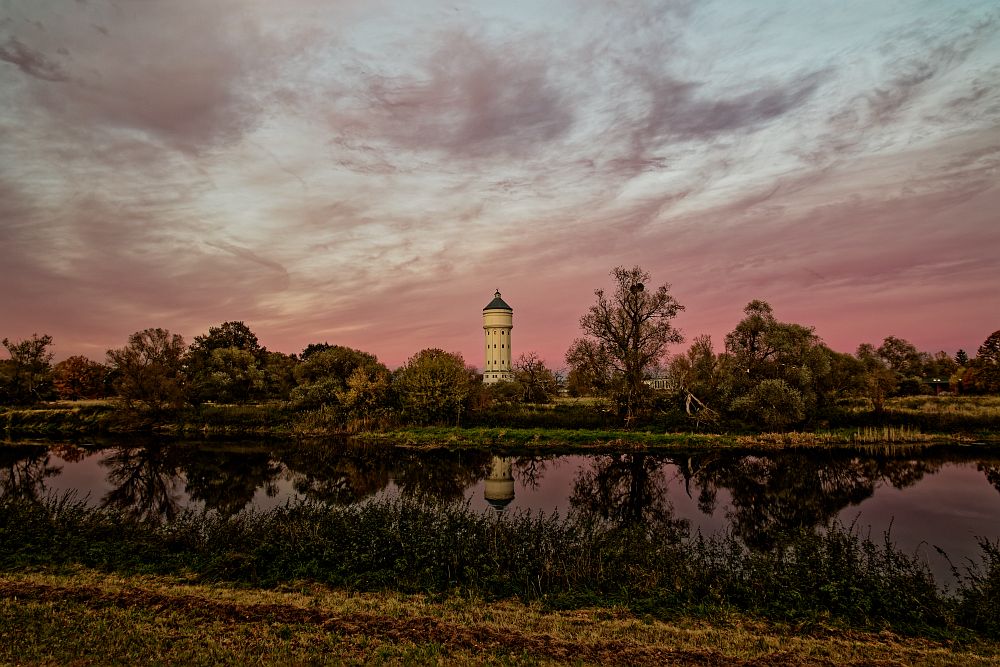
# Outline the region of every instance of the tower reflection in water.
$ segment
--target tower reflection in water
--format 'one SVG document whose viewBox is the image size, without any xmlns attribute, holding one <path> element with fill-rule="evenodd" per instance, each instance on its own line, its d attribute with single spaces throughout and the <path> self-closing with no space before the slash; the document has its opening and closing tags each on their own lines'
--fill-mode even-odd
<svg viewBox="0 0 1000 667">
<path fill-rule="evenodd" d="M 503 512 L 514 498 L 513 457 L 507 457 L 493 456 L 490 467 L 490 472 L 484 483 L 484 499 L 498 512 Z"/>
</svg>

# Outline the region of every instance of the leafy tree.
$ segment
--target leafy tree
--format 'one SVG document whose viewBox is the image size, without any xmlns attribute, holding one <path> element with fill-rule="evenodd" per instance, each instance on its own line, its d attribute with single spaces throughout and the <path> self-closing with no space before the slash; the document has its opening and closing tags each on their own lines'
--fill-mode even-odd
<svg viewBox="0 0 1000 667">
<path fill-rule="evenodd" d="M 493 403 L 501 405 L 513 405 L 522 403 L 524 399 L 524 392 L 521 385 L 512 381 L 502 380 L 488 385 L 484 385 L 484 391 L 486 398 L 483 405 L 487 406 Z M 476 409 L 481 407 L 478 403 Z"/>
<path fill-rule="evenodd" d="M 396 373 L 393 383 L 404 417 L 414 423 L 420 424 L 443 423 L 459 423 L 472 392 L 477 375 L 474 369 L 467 367 L 461 355 L 433 348 L 423 350 L 414 355 Z"/>
<path fill-rule="evenodd" d="M 861 363 L 864 370 L 862 391 L 872 403 L 874 411 L 879 414 L 883 413 L 886 399 L 895 392 L 898 381 L 897 374 L 893 372 L 871 344 L 865 343 L 858 346 L 856 356 Z"/>
<path fill-rule="evenodd" d="M 384 422 L 390 414 L 392 399 L 392 389 L 391 374 L 383 364 L 360 364 L 348 377 L 344 388 L 337 392 L 337 398 L 352 430 L 363 430 Z"/>
<path fill-rule="evenodd" d="M 569 393 L 573 396 L 593 395 L 600 396 L 609 395 L 614 384 L 612 361 L 611 357 L 606 347 L 593 340 L 583 338 L 575 340 L 567 352 L 565 358 L 569 368 L 567 379 L 567 386 Z"/>
<path fill-rule="evenodd" d="M 260 344 L 257 337 L 243 321 L 227 321 L 216 327 L 210 327 L 208 334 L 196 336 L 191 344 L 190 353 L 195 356 L 203 355 L 207 357 L 213 350 L 228 348 L 234 348 L 246 351 L 256 355 L 261 355 L 264 349 Z"/>
<path fill-rule="evenodd" d="M 920 353 L 914 345 L 908 341 L 892 336 L 887 336 L 876 350 L 877 354 L 885 361 L 889 368 L 903 377 L 920 375 L 922 368 Z"/>
<path fill-rule="evenodd" d="M 339 412 L 342 406 L 341 398 L 349 388 L 349 380 L 358 368 L 362 368 L 372 382 L 377 371 L 382 371 L 387 374 L 388 370 L 371 354 L 344 346 L 330 346 L 325 349 L 311 353 L 299 364 L 294 368 L 294 375 L 298 385 L 291 393 L 292 400 L 297 406 L 312 409 L 324 407 L 333 409 Z M 339 414 L 339 418 L 346 418 L 345 414 Z"/>
<path fill-rule="evenodd" d="M 832 397 L 832 354 L 810 327 L 777 321 L 768 302 L 753 300 L 744 309 L 745 316 L 726 337 L 726 352 L 720 362 L 724 379 L 723 392 L 732 413 L 766 428 L 779 428 L 818 416 Z M 765 411 L 757 412 L 749 407 L 784 404 L 791 411 L 787 422 Z"/>
<path fill-rule="evenodd" d="M 558 391 L 558 381 L 552 371 L 547 368 L 535 352 L 520 355 L 514 365 L 514 383 L 519 387 L 521 394 L 521 401 L 529 403 L 550 403 Z"/>
<path fill-rule="evenodd" d="M 903 395 L 908 395 L 920 393 L 922 386 L 920 379 L 923 375 L 923 372 L 927 359 L 911 342 L 892 336 L 887 336 L 876 350 L 878 355 L 886 364 L 890 370 L 896 374 L 897 384 L 896 392 Z"/>
<path fill-rule="evenodd" d="M 955 356 L 955 361 L 958 366 L 963 367 L 967 366 L 969 362 L 969 358 L 968 355 L 964 349 L 959 349 Z"/>
<path fill-rule="evenodd" d="M 266 389 L 266 375 L 257 358 L 252 352 L 234 347 L 225 347 L 212 350 L 206 361 L 200 364 L 189 391 L 196 401 L 209 400 L 230 403 L 240 403 L 263 396 Z"/>
<path fill-rule="evenodd" d="M 854 355 L 834 351 L 824 345 L 820 348 L 828 356 L 829 372 L 826 376 L 817 378 L 819 383 L 818 392 L 832 400 L 852 396 L 862 395 L 865 391 L 865 365 Z"/>
<path fill-rule="evenodd" d="M 300 355 L 300 359 L 304 361 L 317 352 L 322 352 L 331 349 L 333 346 L 326 342 L 321 343 L 309 343 Z"/>
<path fill-rule="evenodd" d="M 973 380 L 975 389 L 983 393 L 1000 393 L 1000 330 L 994 332 L 979 346 L 976 358 L 972 361 L 972 366 L 975 372 Z"/>
<path fill-rule="evenodd" d="M 610 360 L 615 387 L 614 394 L 625 423 L 630 423 L 636 418 L 650 397 L 651 391 L 644 381 L 649 370 L 660 362 L 669 345 L 683 340 L 680 332 L 673 328 L 671 321 L 683 308 L 669 292 L 670 285 L 664 284 L 653 290 L 646 289 L 646 283 L 651 280 L 651 275 L 637 266 L 629 270 L 618 266 L 610 272 L 616 284 L 614 295 L 607 296 L 602 288 L 594 291 L 597 301 L 580 320 L 581 329 L 592 345 L 596 346 L 595 357 Z"/>
<path fill-rule="evenodd" d="M 187 378 L 189 399 L 196 404 L 206 401 L 244 402 L 263 396 L 266 385 L 263 367 L 266 362 L 267 352 L 247 325 L 241 321 L 227 321 L 216 327 L 211 327 L 206 335 L 196 336 L 187 353 L 184 366 Z"/>
<path fill-rule="evenodd" d="M 265 378 L 265 394 L 268 399 L 288 400 L 296 384 L 294 371 L 299 362 L 295 355 L 269 351 L 265 355 L 263 370 Z"/>
<path fill-rule="evenodd" d="M 782 430 L 791 425 L 802 421 L 806 417 L 805 405 L 801 393 L 782 379 L 765 379 L 758 383 L 747 393 L 740 396 L 733 401 L 731 409 L 743 416 L 746 420 L 758 423 L 771 430 Z"/>
<path fill-rule="evenodd" d="M 30 338 L 15 342 L 5 338 L 1 342 L 7 350 L 10 359 L 6 366 L 5 380 L 7 400 L 20 404 L 33 403 L 47 398 L 51 389 L 51 361 L 54 354 L 48 349 L 52 343 L 52 337 L 48 335 L 39 336 L 36 332 Z"/>
<path fill-rule="evenodd" d="M 53 368 L 52 378 L 54 387 L 57 394 L 62 400 L 74 400 L 103 398 L 108 395 L 109 368 L 103 364 L 91 360 L 84 356 L 76 355 L 68 358 L 56 364 Z"/>
<path fill-rule="evenodd" d="M 773 314 L 772 307 L 765 301 L 753 300 L 744 309 L 745 316 L 726 337 L 725 342 L 727 352 L 739 366 L 741 371 L 745 368 L 749 381 L 758 380 L 765 376 L 764 364 L 773 362 L 778 352 L 775 331 L 778 323 Z"/>
<path fill-rule="evenodd" d="M 182 364 L 185 348 L 184 338 L 161 328 L 149 328 L 130 335 L 126 347 L 108 350 L 107 355 L 109 364 L 118 376 L 115 385 L 120 396 L 128 407 L 142 407 L 155 411 L 182 407 L 185 396 L 185 381 Z"/>
</svg>

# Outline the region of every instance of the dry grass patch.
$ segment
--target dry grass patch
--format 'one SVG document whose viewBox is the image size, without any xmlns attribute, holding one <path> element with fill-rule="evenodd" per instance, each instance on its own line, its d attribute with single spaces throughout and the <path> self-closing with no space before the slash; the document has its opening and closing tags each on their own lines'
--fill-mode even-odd
<svg viewBox="0 0 1000 667">
<path fill-rule="evenodd" d="M 1000 646 L 994 643 L 960 646 L 884 633 L 866 633 L 819 626 L 800 628 L 762 622 L 735 615 L 709 620 L 692 619 L 667 622 L 638 617 L 619 608 L 550 612 L 538 604 L 525 605 L 516 601 L 489 602 L 465 596 L 436 597 L 393 593 L 356 593 L 308 583 L 271 590 L 189 584 L 179 578 L 109 575 L 84 569 L 69 573 L 24 573 L 0 575 L 0 662 L 60 663 L 70 658 L 96 663 L 157 662 L 211 663 L 344 661 L 349 663 L 552 664 L 935 664 L 1000 665 Z"/>
</svg>

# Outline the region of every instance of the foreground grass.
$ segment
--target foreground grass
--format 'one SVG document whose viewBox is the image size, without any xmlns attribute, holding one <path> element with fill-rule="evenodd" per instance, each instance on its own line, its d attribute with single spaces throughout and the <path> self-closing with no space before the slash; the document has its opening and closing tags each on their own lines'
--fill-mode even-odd
<svg viewBox="0 0 1000 667">
<path fill-rule="evenodd" d="M 839 665 L 884 663 L 922 665 L 1000 665 L 1000 643 L 988 641 L 959 643 L 910 638 L 889 632 L 863 632 L 819 625 L 807 627 L 763 622 L 735 614 L 718 615 L 709 620 L 677 619 L 666 621 L 638 615 L 619 607 L 554 611 L 514 600 L 490 602 L 470 595 L 407 595 L 391 592 L 359 593 L 311 583 L 294 582 L 275 590 L 196 584 L 175 576 L 121 576 L 80 568 L 0 574 L 0 663 L 67 664 L 234 664 L 339 662 L 343 663 L 468 664 L 560 664 Z"/>
<path fill-rule="evenodd" d="M 869 631 L 888 629 L 911 635 L 964 641 L 977 636 L 1000 641 L 1000 544 L 982 542 L 982 564 L 958 575 L 958 590 L 942 592 L 924 562 L 899 551 L 887 538 L 879 544 L 834 523 L 819 534 L 805 529 L 782 537 L 776 550 L 751 551 L 731 536 L 705 538 L 666 517 L 655 516 L 622 525 L 592 515 L 480 514 L 461 504 L 443 505 L 410 500 L 378 500 L 346 507 L 308 503 L 228 516 L 188 512 L 164 523 L 148 523 L 114 510 L 93 508 L 69 497 L 38 501 L 0 496 L 0 572 L 82 566 L 118 573 L 181 576 L 202 582 L 228 582 L 268 587 L 308 581 L 355 590 L 451 595 L 460 592 L 491 599 L 536 601 L 552 610 L 615 606 L 664 619 L 735 612 L 807 626 L 826 625 Z"/>
</svg>

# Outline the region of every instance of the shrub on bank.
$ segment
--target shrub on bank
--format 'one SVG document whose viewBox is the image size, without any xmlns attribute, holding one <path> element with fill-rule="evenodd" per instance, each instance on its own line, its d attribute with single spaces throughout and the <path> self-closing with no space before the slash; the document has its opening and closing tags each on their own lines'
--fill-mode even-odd
<svg viewBox="0 0 1000 667">
<path fill-rule="evenodd" d="M 904 632 L 927 634 L 956 633 L 968 628 L 991 638 L 1000 636 L 994 613 L 1000 579 L 1000 550 L 984 545 L 985 558 L 980 570 L 963 575 L 957 596 L 940 592 L 925 564 L 888 543 L 876 543 L 836 524 L 818 534 L 805 529 L 790 536 L 781 550 L 752 552 L 732 536 L 708 538 L 690 534 L 685 524 L 667 521 L 626 525 L 611 524 L 592 515 L 480 514 L 463 505 L 433 505 L 410 500 L 377 500 L 349 507 L 305 503 L 226 517 L 211 513 L 188 513 L 163 524 L 138 522 L 112 510 L 91 508 L 72 498 L 35 500 L 0 497 L 0 566 L 6 569 L 45 565 L 79 564 L 114 571 L 188 573 L 207 579 L 270 585 L 302 579 L 367 590 L 387 589 L 440 592 L 470 590 L 489 598 L 512 597 L 543 600 L 549 605 L 616 604 L 664 616 L 715 609 L 736 609 L 778 619 L 800 622 L 824 621 L 865 628 L 891 627 Z"/>
</svg>

